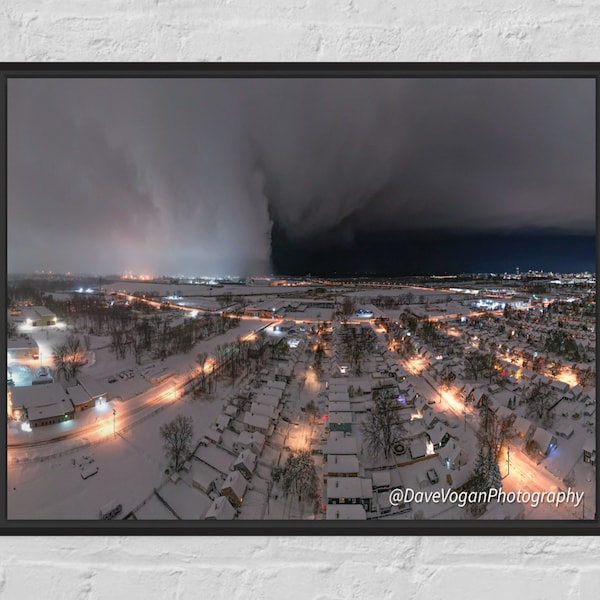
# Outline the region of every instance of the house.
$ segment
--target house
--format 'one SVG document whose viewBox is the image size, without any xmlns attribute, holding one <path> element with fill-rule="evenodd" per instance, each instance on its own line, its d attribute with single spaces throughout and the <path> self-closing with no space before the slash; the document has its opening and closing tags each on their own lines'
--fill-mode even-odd
<svg viewBox="0 0 600 600">
<path fill-rule="evenodd" d="M 282 390 L 276 388 L 268 387 L 263 387 L 258 390 L 258 395 L 263 396 L 268 396 L 275 398 L 278 402 L 282 399 L 283 394 Z"/>
<path fill-rule="evenodd" d="M 357 477 L 359 472 L 359 462 L 356 455 L 341 455 L 331 454 L 327 456 L 325 467 L 325 470 L 327 477 Z"/>
<path fill-rule="evenodd" d="M 222 474 L 229 474 L 234 458 L 231 454 L 219 448 L 216 445 L 210 444 L 207 446 L 200 446 L 196 451 L 194 456 L 198 460 L 206 464 Z"/>
<path fill-rule="evenodd" d="M 351 403 L 348 401 L 332 401 L 330 400 L 328 404 L 328 410 L 331 412 L 347 412 L 351 410 Z"/>
<path fill-rule="evenodd" d="M 556 446 L 557 442 L 556 438 L 552 434 L 552 433 L 539 427 L 535 431 L 532 438 L 533 441 L 536 442 L 539 447 L 540 452 L 543 456 L 547 456 Z"/>
<path fill-rule="evenodd" d="M 428 431 L 425 435 L 429 440 L 433 446 L 434 451 L 446 445 L 450 439 L 450 434 L 444 425 L 438 423 L 438 426 Z"/>
<path fill-rule="evenodd" d="M 280 403 L 280 399 L 276 397 L 260 394 L 256 396 L 254 401 L 260 404 L 273 407 L 277 407 Z"/>
<path fill-rule="evenodd" d="M 69 395 L 60 383 L 51 382 L 45 385 L 17 387 L 11 388 L 11 409 L 13 418 L 28 421 L 31 427 L 45 426 L 73 419 L 75 410 Z"/>
<path fill-rule="evenodd" d="M 258 432 L 264 435 L 268 435 L 270 427 L 270 422 L 269 418 L 263 415 L 254 414 L 247 411 L 244 416 L 244 420 L 243 421 L 246 431 L 253 432 Z"/>
<path fill-rule="evenodd" d="M 360 504 L 328 504 L 326 510 L 326 520 L 366 520 L 366 512 L 364 506 Z"/>
<path fill-rule="evenodd" d="M 77 376 L 77 382 L 89 395 L 98 405 L 109 400 L 109 396 L 105 385 L 94 378 L 87 376 Z"/>
<path fill-rule="evenodd" d="M 25 324 L 33 327 L 52 326 L 56 325 L 57 319 L 55 314 L 45 307 L 41 306 L 35 306 L 26 309 L 23 313 L 25 320 Z"/>
<path fill-rule="evenodd" d="M 574 433 L 574 429 L 572 425 L 565 420 L 561 420 L 557 427 L 555 431 L 557 435 L 565 439 L 570 439 Z"/>
<path fill-rule="evenodd" d="M 481 407 L 486 400 L 488 399 L 488 395 L 484 389 L 473 389 L 466 397 L 465 402 L 474 404 L 477 407 Z"/>
<path fill-rule="evenodd" d="M 207 494 L 218 491 L 218 485 L 221 480 L 221 474 L 215 469 L 206 464 L 199 461 L 194 461 L 192 468 L 192 486 Z"/>
<path fill-rule="evenodd" d="M 255 455 L 260 455 L 265 443 L 265 436 L 258 432 L 254 432 L 242 431 L 237 439 L 233 444 L 233 449 L 237 452 L 247 449 L 250 449 Z"/>
<path fill-rule="evenodd" d="M 236 406 L 232 404 L 229 405 L 224 408 L 224 414 L 234 419 L 237 417 L 240 411 L 239 407 Z"/>
<path fill-rule="evenodd" d="M 347 435 L 343 432 L 336 431 L 334 432 L 330 432 L 329 437 L 324 450 L 325 455 L 335 454 L 350 455 L 358 455 L 358 440 L 354 437 L 350 435 Z"/>
<path fill-rule="evenodd" d="M 570 386 L 565 382 L 557 380 L 553 380 L 550 385 L 551 389 L 557 392 L 561 395 L 567 394 L 570 389 Z"/>
<path fill-rule="evenodd" d="M 280 381 L 276 380 L 275 381 L 271 380 L 266 382 L 266 389 L 269 390 L 279 390 L 282 394 L 285 389 L 286 385 L 285 382 Z"/>
<path fill-rule="evenodd" d="M 270 406 L 256 402 L 253 402 L 250 410 L 251 414 L 261 415 L 267 417 L 271 422 L 275 422 L 279 415 L 279 411 L 276 407 Z"/>
<path fill-rule="evenodd" d="M 434 428 L 435 424 L 439 422 L 439 418 L 431 411 L 429 411 L 423 415 L 422 419 L 423 425 L 428 429 Z"/>
<path fill-rule="evenodd" d="M 236 514 L 236 510 L 225 496 L 220 496 L 213 501 L 204 518 L 204 520 L 233 520 Z"/>
<path fill-rule="evenodd" d="M 37 343 L 29 336 L 20 335 L 22 336 L 12 338 L 7 340 L 7 356 L 9 361 L 13 358 L 35 358 L 39 357 L 39 348 Z"/>
<path fill-rule="evenodd" d="M 70 387 L 66 390 L 76 413 L 91 408 L 95 405 L 95 400 L 86 391 L 81 385 L 77 385 Z"/>
<path fill-rule="evenodd" d="M 416 460 L 435 453 L 433 446 L 428 439 L 424 439 L 424 438 L 420 436 L 412 440 L 409 445 L 409 454 L 412 460 Z"/>
<path fill-rule="evenodd" d="M 584 389 L 581 385 L 577 384 L 570 389 L 568 393 L 568 396 L 572 399 L 576 400 L 583 394 L 584 390 Z"/>
<path fill-rule="evenodd" d="M 345 403 L 350 402 L 350 397 L 347 391 L 329 391 L 328 395 L 328 399 L 330 403 Z"/>
<path fill-rule="evenodd" d="M 506 406 L 499 406 L 495 413 L 497 420 L 509 422 L 508 423 L 509 426 L 513 424 L 517 417 L 515 413 Z"/>
<path fill-rule="evenodd" d="M 275 373 L 276 383 L 282 383 L 286 384 L 291 380 L 292 372 L 292 366 L 289 362 L 284 364 L 280 364 L 277 368 L 276 375 Z"/>
<path fill-rule="evenodd" d="M 257 455 L 250 450 L 246 449 L 240 453 L 233 463 L 232 468 L 242 473 L 247 480 L 251 480 L 257 461 Z"/>
<path fill-rule="evenodd" d="M 595 466 L 596 454 L 596 446 L 595 439 L 589 438 L 585 443 L 583 447 L 583 461 L 592 465 Z"/>
<path fill-rule="evenodd" d="M 372 481 L 371 479 L 356 477 L 330 477 L 327 481 L 327 503 L 336 505 L 341 504 L 360 504 L 368 511 L 370 510 L 373 497 Z"/>
<path fill-rule="evenodd" d="M 231 420 L 231 417 L 228 416 L 224 414 L 220 414 L 217 418 L 215 423 L 215 427 L 218 432 L 223 433 L 226 428 L 228 427 Z"/>
<path fill-rule="evenodd" d="M 221 443 L 222 439 L 222 433 L 214 429 L 210 429 L 206 431 L 206 432 L 202 442 L 205 445 L 212 444 L 217 445 Z"/>
<path fill-rule="evenodd" d="M 450 470 L 456 470 L 467 464 L 468 458 L 467 454 L 456 441 L 454 441 L 437 450 L 439 459 L 446 468 Z"/>
<path fill-rule="evenodd" d="M 529 438 L 534 429 L 533 424 L 527 419 L 520 416 L 515 419 L 512 426 L 514 431 L 517 436 L 526 440 Z"/>
<path fill-rule="evenodd" d="M 242 505 L 244 496 L 246 492 L 248 485 L 246 480 L 240 471 L 235 471 L 228 476 L 221 489 L 221 495 L 226 497 L 233 507 L 239 508 Z"/>
<path fill-rule="evenodd" d="M 373 471 L 371 475 L 372 477 L 372 484 L 374 492 L 378 493 L 388 491 L 391 487 L 391 478 L 390 471 L 384 470 L 382 471 Z"/>
</svg>

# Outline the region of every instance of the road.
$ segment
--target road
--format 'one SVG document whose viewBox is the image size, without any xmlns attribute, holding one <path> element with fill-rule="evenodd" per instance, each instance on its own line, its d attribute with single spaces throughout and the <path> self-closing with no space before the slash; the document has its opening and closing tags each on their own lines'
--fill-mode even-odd
<svg viewBox="0 0 600 600">
<path fill-rule="evenodd" d="M 505 459 L 500 458 L 500 467 L 503 478 L 503 490 L 508 492 L 520 490 L 534 492 L 556 492 L 559 488 L 564 489 L 565 485 L 541 465 L 532 460 L 516 448 L 511 448 L 509 464 Z M 460 427 L 454 430 L 453 435 L 457 435 L 476 449 L 476 433 L 479 427 L 479 421 L 476 413 L 472 406 L 466 405 L 455 397 L 453 393 L 442 390 L 426 376 L 421 371 L 419 376 L 413 369 L 410 379 L 416 391 L 425 398 L 429 398 L 432 402 L 431 406 L 432 410 L 449 409 L 460 419 Z M 562 504 L 558 507 L 552 505 L 544 504 L 539 508 L 550 512 L 557 519 L 570 520 L 582 518 L 582 507 L 575 508 L 569 504 Z M 412 368 L 408 360 L 400 359 L 400 364 L 410 373 Z M 525 513 L 535 514 L 536 509 L 530 506 L 525 506 Z"/>
<path fill-rule="evenodd" d="M 181 377 L 174 377 L 145 392 L 138 397 L 131 399 L 118 406 L 117 415 L 117 431 L 125 429 L 144 417 L 159 405 L 168 405 L 180 398 L 182 388 L 184 384 Z M 111 405 L 104 418 L 92 424 L 79 426 L 67 432 L 59 433 L 55 436 L 43 440 L 8 443 L 8 450 L 25 449 L 44 446 L 67 440 L 81 437 L 104 436 L 113 431 L 114 426 L 112 410 L 115 405 Z"/>
</svg>

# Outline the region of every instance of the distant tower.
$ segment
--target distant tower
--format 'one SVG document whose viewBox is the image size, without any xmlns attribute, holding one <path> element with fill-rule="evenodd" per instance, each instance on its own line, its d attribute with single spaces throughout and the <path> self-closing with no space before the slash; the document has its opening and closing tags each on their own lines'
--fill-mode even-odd
<svg viewBox="0 0 600 600">
<path fill-rule="evenodd" d="M 520 274 L 520 270 L 518 266 L 516 268 L 516 275 L 518 276 Z"/>
</svg>

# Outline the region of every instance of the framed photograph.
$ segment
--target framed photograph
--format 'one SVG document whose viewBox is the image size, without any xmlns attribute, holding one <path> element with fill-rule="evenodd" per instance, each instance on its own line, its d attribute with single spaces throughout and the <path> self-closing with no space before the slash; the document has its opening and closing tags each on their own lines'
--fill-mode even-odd
<svg viewBox="0 0 600 600">
<path fill-rule="evenodd" d="M 11 64 L 3 66 L 0 95 L 3 135 L 0 177 L 6 192 L 6 278 L 7 410 L 0 494 L 2 534 L 209 534 L 597 534 L 596 259 L 599 65 L 593 64 L 411 64 L 265 65 Z"/>
</svg>

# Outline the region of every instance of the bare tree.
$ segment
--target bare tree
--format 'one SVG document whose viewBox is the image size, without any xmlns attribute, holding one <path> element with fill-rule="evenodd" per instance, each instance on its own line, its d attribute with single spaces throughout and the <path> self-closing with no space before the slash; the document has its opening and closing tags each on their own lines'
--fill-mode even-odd
<svg viewBox="0 0 600 600">
<path fill-rule="evenodd" d="M 186 417 L 179 414 L 174 420 L 160 427 L 160 432 L 166 453 L 175 471 L 179 471 L 190 453 L 193 437 L 193 421 L 192 417 Z"/>
<path fill-rule="evenodd" d="M 375 405 L 362 426 L 363 433 L 369 454 L 373 457 L 377 457 L 383 455 L 387 460 L 391 457 L 394 445 L 398 440 L 404 429 L 398 409 L 398 403 L 395 398 L 387 396 L 380 396 L 375 399 L 375 389 L 374 394 Z"/>
<path fill-rule="evenodd" d="M 76 335 L 71 335 L 61 344 L 57 345 L 52 348 L 52 354 L 54 362 L 56 375 L 59 379 L 63 377 L 68 381 L 74 380 L 86 362 L 85 353 L 81 344 L 81 340 Z"/>
</svg>

